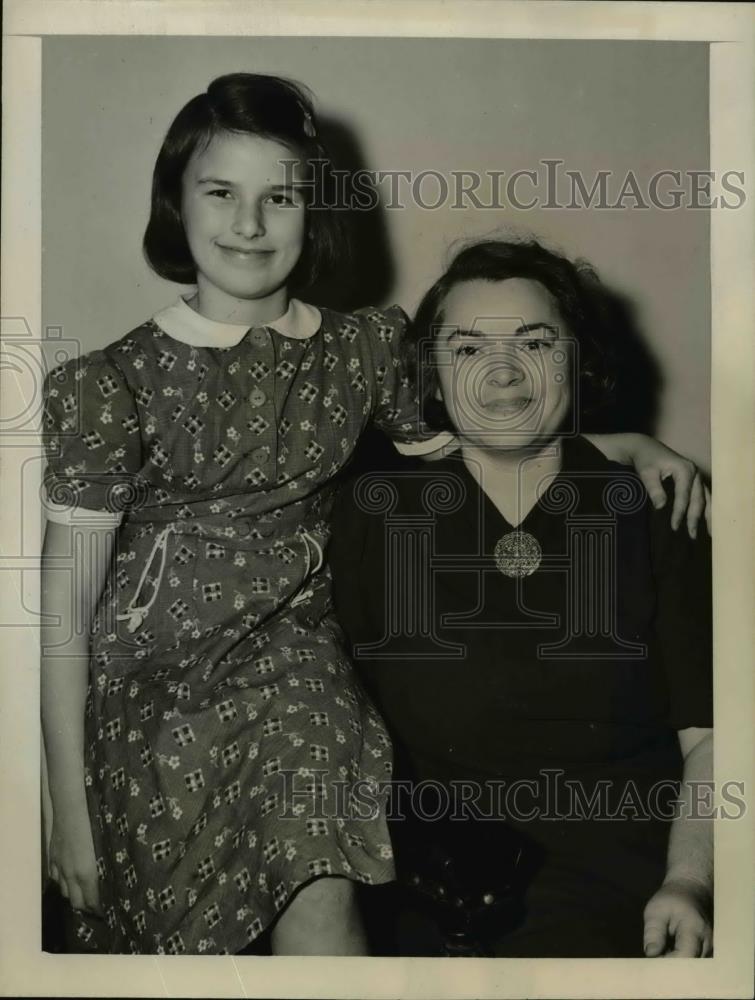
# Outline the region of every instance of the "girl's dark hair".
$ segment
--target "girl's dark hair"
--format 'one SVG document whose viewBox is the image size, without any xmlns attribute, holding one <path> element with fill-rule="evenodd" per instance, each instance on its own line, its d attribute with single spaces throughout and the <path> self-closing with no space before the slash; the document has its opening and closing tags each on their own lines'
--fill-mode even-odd
<svg viewBox="0 0 755 1000">
<path fill-rule="evenodd" d="M 611 341 L 604 306 L 604 289 L 594 269 L 584 261 L 572 262 L 564 256 L 545 247 L 535 240 L 506 240 L 486 239 L 466 246 L 455 257 L 448 268 L 423 297 L 404 342 L 405 360 L 408 371 L 420 390 L 423 418 L 432 429 L 455 431 L 442 400 L 437 398 L 439 383 L 433 346 L 439 327 L 443 322 L 443 305 L 451 289 L 462 282 L 475 281 L 500 282 L 514 277 L 537 281 L 552 295 L 569 334 L 577 340 L 579 347 L 579 417 L 589 416 L 605 405 L 614 387 Z"/>
<path fill-rule="evenodd" d="M 274 76 L 234 72 L 213 80 L 205 92 L 195 97 L 184 106 L 171 124 L 158 155 L 153 174 L 150 216 L 143 242 L 145 256 L 152 269 L 163 278 L 182 284 L 193 284 L 196 279 L 196 269 L 187 242 L 181 214 L 182 180 L 188 162 L 195 150 L 205 148 L 215 136 L 225 133 L 247 134 L 273 140 L 291 149 L 293 155 L 306 162 L 312 172 L 309 203 L 318 206 L 308 212 L 308 236 L 300 259 L 290 278 L 291 290 L 300 291 L 309 288 L 336 266 L 347 237 L 339 213 L 323 206 L 332 205 L 333 170 L 328 153 L 320 138 L 310 92 L 302 85 Z"/>
</svg>

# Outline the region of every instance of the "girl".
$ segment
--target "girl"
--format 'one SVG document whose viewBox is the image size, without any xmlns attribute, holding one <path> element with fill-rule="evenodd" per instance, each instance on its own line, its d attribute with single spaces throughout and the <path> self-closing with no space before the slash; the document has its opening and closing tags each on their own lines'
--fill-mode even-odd
<svg viewBox="0 0 755 1000">
<path fill-rule="evenodd" d="M 278 78 L 235 73 L 221 78 L 184 107 L 170 128 L 156 163 L 145 251 L 153 270 L 172 281 L 196 284 L 196 290 L 114 343 L 55 370 L 45 385 L 50 508 L 43 563 L 44 608 L 54 622 L 43 633 L 42 713 L 53 814 L 50 873 L 81 917 L 78 947 L 85 951 L 104 930 L 108 951 L 144 953 L 237 953 L 269 928 L 274 953 L 360 954 L 365 941 L 354 903 L 354 883 L 385 883 L 395 874 L 378 783 L 390 770 L 390 744 L 382 724 L 353 677 L 330 613 L 330 576 L 323 562 L 336 474 L 346 465 L 366 424 L 372 420 L 400 444 L 434 449 L 397 356 L 404 316 L 398 308 L 341 315 L 292 298 L 338 261 L 338 216 L 310 208 L 304 190 L 327 205 L 328 172 L 301 173 L 308 163 L 327 161 L 309 97 L 300 87 Z M 373 809 L 349 809 L 342 790 L 355 784 L 373 790 Z M 75 572 L 55 572 L 55 565 L 74 552 Z"/>
</svg>

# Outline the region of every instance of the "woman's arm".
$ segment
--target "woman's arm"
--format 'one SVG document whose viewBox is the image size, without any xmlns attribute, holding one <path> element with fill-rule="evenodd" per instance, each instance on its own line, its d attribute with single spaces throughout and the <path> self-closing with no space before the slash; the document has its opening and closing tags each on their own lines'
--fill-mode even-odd
<svg viewBox="0 0 755 1000">
<path fill-rule="evenodd" d="M 684 768 L 678 814 L 672 823 L 669 840 L 666 876 L 661 887 L 650 900 L 645 909 L 644 949 L 647 957 L 657 957 L 664 954 L 677 957 L 706 957 L 712 953 L 713 839 L 713 827 L 710 808 L 705 806 L 705 796 L 696 793 L 696 788 L 712 788 L 713 772 L 713 729 L 690 728 L 679 732 L 680 747 L 684 756 Z"/>
<path fill-rule="evenodd" d="M 48 522 L 42 556 L 42 613 L 41 704 L 43 733 L 53 817 L 49 856 L 50 874 L 74 908 L 99 912 L 98 885 L 94 851 L 85 790 L 84 753 L 84 715 L 89 673 L 89 628 L 96 604 L 103 589 L 112 553 L 114 533 L 112 529 L 78 527 Z"/>
<path fill-rule="evenodd" d="M 616 434 L 584 434 L 608 459 L 622 464 L 633 465 L 648 492 L 652 502 L 658 510 L 666 505 L 666 495 L 661 481 L 671 475 L 674 481 L 675 493 L 671 522 L 674 531 L 678 528 L 686 511 L 687 530 L 692 538 L 696 537 L 699 518 L 704 514 L 709 535 L 711 531 L 711 504 L 710 493 L 703 483 L 699 472 L 693 463 L 653 438 L 640 433 L 620 433 Z"/>
</svg>

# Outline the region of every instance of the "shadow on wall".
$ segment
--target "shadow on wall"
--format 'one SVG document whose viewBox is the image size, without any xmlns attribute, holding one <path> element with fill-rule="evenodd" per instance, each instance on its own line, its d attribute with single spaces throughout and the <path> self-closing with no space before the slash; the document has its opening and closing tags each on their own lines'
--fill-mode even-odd
<svg viewBox="0 0 755 1000">
<path fill-rule="evenodd" d="M 346 250 L 341 255 L 342 269 L 328 280 L 320 282 L 308 297 L 317 305 L 325 305 L 336 310 L 347 311 L 363 306 L 384 304 L 394 281 L 395 271 L 389 244 L 385 212 L 381 204 L 367 210 L 349 210 L 344 220 L 348 236 Z M 326 148 L 330 150 L 335 168 L 351 176 L 368 168 L 360 145 L 353 131 L 343 123 L 334 119 L 326 118 L 320 122 L 320 128 Z"/>
<path fill-rule="evenodd" d="M 583 415 L 580 429 L 584 432 L 604 433 L 633 431 L 652 435 L 656 433 L 660 398 L 663 387 L 663 378 L 658 364 L 638 323 L 635 306 L 628 297 L 604 285 L 601 292 L 602 298 L 601 306 L 611 337 L 611 365 L 615 378 L 614 389 L 603 407 L 589 416 Z"/>
</svg>

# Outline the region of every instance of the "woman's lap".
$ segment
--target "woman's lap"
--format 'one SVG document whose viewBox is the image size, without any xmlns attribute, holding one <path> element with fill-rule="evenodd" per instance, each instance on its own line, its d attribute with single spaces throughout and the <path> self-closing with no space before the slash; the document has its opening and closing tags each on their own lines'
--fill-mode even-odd
<svg viewBox="0 0 755 1000">
<path fill-rule="evenodd" d="M 447 911 L 429 906 L 411 887 L 396 885 L 369 888 L 364 891 L 363 905 L 372 949 L 376 955 L 437 956 L 448 954 L 474 954 L 497 957 L 642 957 L 642 900 L 604 887 L 599 888 L 563 871 L 544 868 L 520 901 L 513 900 L 466 935 L 460 936 L 451 932 Z"/>
<path fill-rule="evenodd" d="M 493 955 L 503 957 L 642 957 L 644 899 L 640 896 L 617 888 L 597 879 L 589 879 L 583 871 L 546 864 L 524 892 L 522 920 L 514 928 L 494 936 L 489 947 Z"/>
<path fill-rule="evenodd" d="M 365 910 L 380 953 L 407 955 L 465 954 L 464 948 L 479 945 L 480 954 L 513 957 L 642 957 L 644 905 L 663 879 L 666 830 L 647 825 L 578 823 L 559 830 L 559 823 L 515 831 L 508 823 L 455 823 L 453 837 L 446 839 L 437 824 L 411 824 L 398 831 L 392 823 L 397 866 L 403 884 L 365 892 Z M 437 894 L 438 860 L 444 848 L 454 860 L 441 897 Z M 463 894 L 465 882 L 474 890 L 466 892 L 470 907 L 454 909 L 453 898 Z"/>
</svg>

